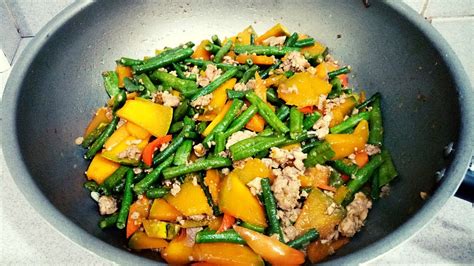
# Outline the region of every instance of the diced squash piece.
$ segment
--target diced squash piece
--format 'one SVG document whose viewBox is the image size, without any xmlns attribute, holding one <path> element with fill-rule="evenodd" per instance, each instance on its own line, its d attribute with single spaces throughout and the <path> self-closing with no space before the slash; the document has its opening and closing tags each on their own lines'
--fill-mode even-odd
<svg viewBox="0 0 474 266">
<path fill-rule="evenodd" d="M 249 45 L 250 45 L 251 37 L 252 34 L 256 35 L 255 31 L 252 26 L 249 26 L 246 28 L 241 32 L 237 34 L 235 41 L 236 44 Z"/>
<path fill-rule="evenodd" d="M 308 175 L 301 175 L 299 176 L 298 177 L 299 181 L 300 179 L 301 187 L 302 187 L 306 188 L 314 186 L 313 185 L 313 178 Z"/>
<path fill-rule="evenodd" d="M 333 203 L 335 203 L 333 199 L 317 188 L 313 188 L 309 194 L 304 204 L 301 212 L 294 226 L 302 233 L 314 227 L 319 232 L 321 239 L 324 239 L 332 233 L 334 229 L 341 221 L 345 215 L 345 210 L 341 207 L 337 208 L 328 216 L 327 211 L 328 207 Z"/>
<path fill-rule="evenodd" d="M 255 77 L 256 85 L 254 90 L 256 94 L 262 101 L 267 102 L 267 95 L 266 97 L 267 88 L 264 83 L 264 79 L 263 81 L 260 76 L 257 71 L 255 74 Z"/>
<path fill-rule="evenodd" d="M 143 226 L 147 235 L 147 236 L 157 238 L 168 239 L 168 240 L 172 239 L 178 234 L 180 227 L 179 225 L 171 223 L 155 220 L 144 220 L 143 222 Z"/>
<path fill-rule="evenodd" d="M 151 249 L 162 249 L 167 247 L 168 246 L 168 242 L 162 239 L 149 237 L 145 233 L 141 231 L 138 231 L 133 234 L 128 243 L 129 248 L 136 250 Z"/>
<path fill-rule="evenodd" d="M 149 138 L 151 134 L 146 130 L 139 126 L 131 122 L 127 122 L 125 125 L 127 130 L 130 135 L 135 137 L 139 139 L 147 139 Z"/>
<path fill-rule="evenodd" d="M 120 164 L 116 163 L 105 158 L 100 153 L 95 155 L 89 166 L 87 172 L 86 170 L 86 175 L 89 180 L 94 180 L 97 184 L 101 184 L 114 172 L 120 167 Z"/>
<path fill-rule="evenodd" d="M 171 193 L 165 196 L 166 201 L 174 207 L 185 216 L 199 215 L 202 214 L 212 215 L 212 210 L 208 203 L 204 192 L 200 186 L 195 186 L 191 181 L 187 181 L 182 184 L 179 192 L 174 196 Z"/>
<path fill-rule="evenodd" d="M 222 220 L 223 217 L 221 216 L 217 216 L 219 217 L 213 217 L 215 218 L 210 220 L 208 225 L 209 229 L 213 230 L 217 230 L 216 231 L 220 228 L 223 218 Z"/>
<path fill-rule="evenodd" d="M 265 214 L 264 210 L 257 199 L 252 194 L 249 189 L 240 179 L 236 173 L 232 172 L 224 178 L 219 195 L 219 207 L 223 212 L 249 223 L 265 227 L 267 226 Z"/>
<path fill-rule="evenodd" d="M 208 225 L 210 221 L 207 219 L 199 220 L 195 220 L 187 219 L 189 220 L 184 220 L 180 222 L 181 228 L 190 228 L 203 227 Z"/>
<path fill-rule="evenodd" d="M 346 185 L 342 185 L 337 188 L 335 193 L 334 196 L 334 200 L 337 204 L 341 204 L 344 200 L 346 196 L 349 191 L 349 190 Z"/>
<path fill-rule="evenodd" d="M 191 58 L 197 59 L 210 60 L 211 53 L 205 49 L 206 45 L 210 43 L 210 41 L 208 40 L 203 40 L 196 48 L 194 52 L 191 56 Z"/>
<path fill-rule="evenodd" d="M 182 230 L 180 235 L 171 241 L 166 249 L 162 250 L 161 253 L 162 257 L 166 260 L 166 262 L 172 265 L 183 265 L 188 263 L 192 261 L 193 247 L 193 243 L 186 235 L 186 231 Z"/>
<path fill-rule="evenodd" d="M 192 256 L 195 261 L 204 261 L 221 265 L 264 265 L 262 258 L 255 253 L 248 247 L 241 245 L 237 244 L 225 243 L 205 243 L 201 244 L 195 244 L 193 249 Z"/>
<path fill-rule="evenodd" d="M 161 137 L 166 135 L 170 126 L 173 114 L 173 108 L 154 103 L 150 101 L 142 100 L 138 100 L 138 98 L 134 100 L 127 100 L 124 106 L 115 113 L 122 118 L 132 122 L 150 132 L 153 136 L 157 137 Z"/>
<path fill-rule="evenodd" d="M 108 123 L 111 121 L 107 115 L 107 108 L 103 107 L 101 108 L 99 108 L 94 115 L 94 116 L 88 125 L 83 136 L 85 137 L 91 132 L 95 129 L 102 123 Z"/>
<path fill-rule="evenodd" d="M 122 126 L 115 130 L 113 134 L 108 138 L 104 145 L 105 150 L 110 150 L 116 146 L 128 137 L 132 136 L 131 135 L 127 129 L 128 128 L 124 125 L 122 125 Z"/>
<path fill-rule="evenodd" d="M 145 147 L 148 143 L 148 140 L 144 140 L 131 136 L 129 136 L 116 145 L 110 150 L 107 149 L 102 153 L 103 157 L 115 162 L 131 165 L 137 165 L 140 161 L 141 153 Z M 128 150 L 132 150 L 136 155 L 135 157 L 130 157 L 123 155 L 128 153 L 127 149 Z"/>
<path fill-rule="evenodd" d="M 133 77 L 132 69 L 129 66 L 117 65 L 115 70 L 118 76 L 119 83 L 119 87 L 122 88 L 124 87 L 124 83 L 123 79 L 126 77 L 130 78 Z"/>
<path fill-rule="evenodd" d="M 155 199 L 153 202 L 150 212 L 149 217 L 149 219 L 154 219 L 164 221 L 176 221 L 179 216 L 182 216 L 182 214 L 166 201 L 163 199 Z"/>
<path fill-rule="evenodd" d="M 309 58 L 313 58 L 319 55 L 321 55 L 323 56 L 327 50 L 327 47 L 323 45 L 323 44 L 319 42 L 315 42 L 315 44 L 314 45 L 301 48 L 300 52 L 306 57 Z"/>
<path fill-rule="evenodd" d="M 278 94 L 279 98 L 283 99 L 287 104 L 291 105 L 295 105 L 301 108 L 306 106 L 317 105 L 321 94 L 328 94 L 331 90 L 331 86 L 327 80 L 323 80 L 312 74 L 308 72 L 301 72 L 295 74 L 284 82 L 279 85 L 278 90 Z"/>
<path fill-rule="evenodd" d="M 228 110 L 229 110 L 232 103 L 232 101 L 228 101 L 224 106 L 220 112 L 218 114 L 207 127 L 202 134 L 204 136 L 205 136 L 209 135 L 216 126 L 221 122 Z"/>
<path fill-rule="evenodd" d="M 237 55 L 235 60 L 241 64 L 246 64 L 248 59 L 252 60 L 253 64 L 260 65 L 271 65 L 275 63 L 274 57 L 266 56 L 264 55 L 241 54 Z"/>
<path fill-rule="evenodd" d="M 234 51 L 232 50 L 231 50 L 225 55 L 231 58 L 233 60 L 235 60 L 236 55 Z"/>
<path fill-rule="evenodd" d="M 272 75 L 266 79 L 265 78 L 264 84 L 266 87 L 270 87 L 273 86 L 278 87 L 279 85 L 287 80 L 286 76 L 282 74 L 276 75 Z"/>
<path fill-rule="evenodd" d="M 281 149 L 287 150 L 288 151 L 292 151 L 296 149 L 301 148 L 301 144 L 299 143 L 295 143 L 293 144 L 289 144 L 281 147 Z"/>
<path fill-rule="evenodd" d="M 311 167 L 306 169 L 305 174 L 307 176 L 311 179 L 312 185 L 313 187 L 317 187 L 323 189 L 330 190 L 335 192 L 336 189 L 328 185 L 331 172 L 330 168 L 326 167 L 321 167 L 315 166 L 317 167 Z"/>
<path fill-rule="evenodd" d="M 266 166 L 260 159 L 256 158 L 253 158 L 246 161 L 244 167 L 241 169 L 237 168 L 232 172 L 235 172 L 243 183 L 246 184 L 248 183 L 257 177 L 263 178 L 268 177 L 270 178 L 272 176 L 272 172 L 271 169 Z"/>
<path fill-rule="evenodd" d="M 333 119 L 331 121 L 329 126 L 332 127 L 339 124 L 344 121 L 344 116 L 349 115 L 351 111 L 352 111 L 356 104 L 356 101 L 354 97 L 350 97 L 345 99 L 344 103 L 341 104 L 332 109 L 331 111 L 333 115 Z"/>
<path fill-rule="evenodd" d="M 246 128 L 255 132 L 260 132 L 264 130 L 266 122 L 263 117 L 262 118 L 259 114 L 256 114 L 246 123 L 245 128 Z"/>
<path fill-rule="evenodd" d="M 332 255 L 335 251 L 339 249 L 348 243 L 349 243 L 349 238 L 343 237 L 342 237 L 338 239 L 324 244 L 322 244 L 320 240 L 311 243 L 307 248 L 307 254 L 308 258 L 311 262 L 312 263 L 317 263 L 323 260 L 330 255 Z"/>
<path fill-rule="evenodd" d="M 286 27 L 279 23 L 275 25 L 266 32 L 257 38 L 255 39 L 255 43 L 258 44 L 262 44 L 263 41 L 270 37 L 288 36 L 291 34 L 290 33 Z"/>
<path fill-rule="evenodd" d="M 363 150 L 368 140 L 369 134 L 369 126 L 367 120 L 362 120 L 357 126 L 352 134 L 328 134 L 325 139 L 330 145 L 335 154 L 332 160 L 342 159 L 348 156 L 357 150 Z"/>
<path fill-rule="evenodd" d="M 206 109 L 206 113 L 212 112 L 214 113 L 218 113 L 223 108 L 226 103 L 227 99 L 227 95 L 226 91 L 233 88 L 237 81 L 237 79 L 235 78 L 231 78 L 225 82 L 214 91 L 212 93 L 212 98 L 209 104 L 205 107 Z"/>
<path fill-rule="evenodd" d="M 220 179 L 219 171 L 216 169 L 210 169 L 206 171 L 206 175 L 204 179 L 205 184 L 208 188 L 212 198 L 215 204 L 216 203 L 217 205 L 219 194 L 219 189 Z"/>
</svg>

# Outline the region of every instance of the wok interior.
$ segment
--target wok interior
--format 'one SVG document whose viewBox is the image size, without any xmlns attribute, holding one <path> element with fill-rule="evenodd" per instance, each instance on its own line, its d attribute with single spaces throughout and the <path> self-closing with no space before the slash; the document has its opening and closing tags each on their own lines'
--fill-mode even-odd
<svg viewBox="0 0 474 266">
<path fill-rule="evenodd" d="M 419 191 L 432 191 L 437 187 L 434 173 L 448 163 L 443 157 L 443 147 L 457 138 L 459 123 L 459 106 L 453 82 L 441 57 L 422 34 L 384 4 L 375 2 L 368 10 L 358 1 L 302 1 L 241 4 L 230 2 L 148 3 L 142 1 L 124 2 L 110 1 L 92 4 L 50 36 L 31 66 L 22 86 L 17 117 L 18 133 L 24 161 L 39 187 L 54 206 L 85 231 L 116 247 L 125 248 L 126 243 L 124 233 L 113 230 L 101 231 L 97 225 L 99 214 L 96 205 L 82 185 L 88 163 L 82 159 L 83 150 L 74 144 L 74 139 L 81 135 L 95 109 L 104 104 L 107 96 L 102 86 L 101 71 L 114 68 L 116 59 L 122 56 L 137 57 L 153 54 L 155 48 L 176 45 L 190 40 L 197 42 L 214 34 L 231 36 L 250 24 L 260 33 L 280 21 L 292 31 L 306 33 L 327 45 L 334 57 L 344 64 L 353 66 L 353 75 L 350 79 L 354 87 L 370 95 L 377 91 L 382 92 L 386 146 L 391 150 L 400 176 L 392 185 L 391 196 L 375 203 L 366 225 L 346 247 L 336 253 L 336 257 L 355 252 L 388 235 L 411 217 L 423 204 Z M 159 258 L 157 254 L 142 252 L 141 255 Z"/>
</svg>

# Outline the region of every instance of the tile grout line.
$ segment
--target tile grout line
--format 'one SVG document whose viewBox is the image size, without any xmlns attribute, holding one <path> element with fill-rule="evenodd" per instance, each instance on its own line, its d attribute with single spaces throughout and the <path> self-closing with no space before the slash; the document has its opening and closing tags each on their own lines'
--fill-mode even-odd
<svg viewBox="0 0 474 266">
<path fill-rule="evenodd" d="M 20 44 L 21 46 L 21 41 L 25 39 L 31 39 L 35 37 L 33 36 L 29 36 L 27 37 L 22 37 L 21 36 L 20 41 L 14 54 L 12 58 L 12 62 L 11 67 L 13 67 L 13 63 L 16 62 L 18 56 L 20 56 L 19 52 Z"/>
<path fill-rule="evenodd" d="M 421 11 L 420 14 L 423 18 L 424 16 L 426 11 L 429 3 L 429 0 L 424 0 L 423 6 Z"/>
<path fill-rule="evenodd" d="M 468 15 L 449 16 L 433 16 L 427 17 L 427 19 L 431 19 L 429 20 L 436 19 L 465 19 L 474 18 L 474 14 L 470 14 Z"/>
</svg>

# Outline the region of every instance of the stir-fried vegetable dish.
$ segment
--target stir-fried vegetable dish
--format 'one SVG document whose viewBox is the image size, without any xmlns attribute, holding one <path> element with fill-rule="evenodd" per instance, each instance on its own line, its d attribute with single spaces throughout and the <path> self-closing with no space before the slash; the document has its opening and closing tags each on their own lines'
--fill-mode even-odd
<svg viewBox="0 0 474 266">
<path fill-rule="evenodd" d="M 235 36 L 222 39 L 215 35 L 195 45 L 191 42 L 176 47 L 157 50 L 154 56 L 141 59 L 121 58 L 116 61 L 116 70 L 102 73 L 106 92 L 110 97 L 105 106 L 96 111 L 83 136 L 75 140 L 86 150 L 84 158 L 91 161 L 86 173 L 88 181 L 84 184 L 98 204 L 100 215 L 99 227 L 105 230 L 112 227 L 123 229 L 130 249 L 158 251 L 169 264 L 239 264 L 252 265 L 316 262 L 323 260 L 345 245 L 362 228 L 374 201 L 387 194 L 389 182 L 398 175 L 389 153 L 383 143 L 381 96 L 378 92 L 367 99 L 364 92 L 356 92 L 349 83 L 350 66 L 341 65 L 328 54 L 328 48 L 308 35 L 289 32 L 282 24 L 278 24 L 259 36 L 250 25 Z"/>
</svg>

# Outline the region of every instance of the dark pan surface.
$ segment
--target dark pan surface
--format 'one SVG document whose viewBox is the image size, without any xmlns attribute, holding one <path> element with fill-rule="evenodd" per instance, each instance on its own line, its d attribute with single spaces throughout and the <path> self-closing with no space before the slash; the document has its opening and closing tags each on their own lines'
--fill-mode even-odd
<svg viewBox="0 0 474 266">
<path fill-rule="evenodd" d="M 148 2 L 144 1 L 102 1 L 98 3 L 75 3 L 38 34 L 14 69 L 7 86 L 2 107 L 3 126 L 2 135 L 5 157 L 17 184 L 30 202 L 51 224 L 74 241 L 102 256 L 120 263 L 150 263 L 154 262 L 125 251 L 124 235 L 113 230 L 103 232 L 96 226 L 99 216 L 96 205 L 82 186 L 88 162 L 82 160 L 83 151 L 74 144 L 74 139 L 82 133 L 94 110 L 106 101 L 100 74 L 103 70 L 113 69 L 115 60 L 121 56 L 140 57 L 166 45 L 171 46 L 190 40 L 196 42 L 213 34 L 231 36 L 251 23 L 260 33 L 277 22 L 283 22 L 290 30 L 306 33 L 328 45 L 332 54 L 342 62 L 353 66 L 352 84 L 370 94 L 380 90 L 383 96 L 386 142 L 392 153 L 401 176 L 392 186 L 391 196 L 376 203 L 366 225 L 350 244 L 329 260 L 334 263 L 358 263 L 374 258 L 410 237 L 429 221 L 456 189 L 464 174 L 472 152 L 474 105 L 469 85 L 463 69 L 451 50 L 427 22 L 423 21 L 412 11 L 400 5 L 376 1 L 366 10 L 359 0 L 350 1 L 269 1 L 256 3 L 213 1 Z M 450 158 L 443 158 L 443 147 L 451 142 L 455 142 L 456 154 Z M 434 172 L 447 167 L 445 177 L 438 183 Z M 429 192 L 433 196 L 424 202 L 419 195 L 421 191 Z M 151 259 L 160 257 L 149 253 L 140 254 Z"/>
</svg>

